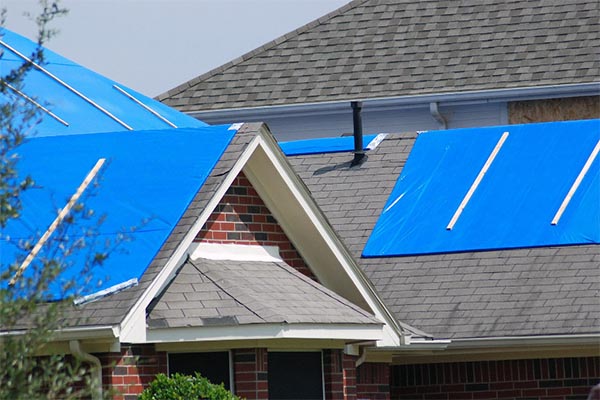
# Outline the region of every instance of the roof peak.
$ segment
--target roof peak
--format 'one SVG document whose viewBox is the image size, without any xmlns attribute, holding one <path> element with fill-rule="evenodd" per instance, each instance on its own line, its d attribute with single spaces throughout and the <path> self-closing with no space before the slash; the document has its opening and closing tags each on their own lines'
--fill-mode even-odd
<svg viewBox="0 0 600 400">
<path fill-rule="evenodd" d="M 274 39 L 250 51 L 245 53 L 222 65 L 212 69 L 161 94 L 155 97 L 156 100 L 161 101 L 182 92 L 186 89 L 198 82 L 211 77 L 232 67 L 246 60 L 288 40 L 293 37 L 297 36 L 305 31 L 321 24 L 353 7 L 371 0 L 353 0 L 346 4 L 289 32 Z"/>
</svg>

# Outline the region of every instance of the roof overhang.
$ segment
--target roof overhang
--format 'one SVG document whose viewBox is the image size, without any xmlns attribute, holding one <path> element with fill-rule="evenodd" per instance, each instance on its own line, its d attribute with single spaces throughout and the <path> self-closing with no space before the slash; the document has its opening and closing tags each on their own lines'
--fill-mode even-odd
<svg viewBox="0 0 600 400">
<path fill-rule="evenodd" d="M 331 341 L 343 343 L 349 343 L 382 340 L 381 326 L 376 324 L 369 325 L 365 324 L 358 325 L 348 324 L 256 324 L 255 325 L 211 326 L 153 329 L 147 332 L 147 342 L 154 343 L 201 342 L 258 341 L 280 340 L 284 339 L 306 341 Z"/>
<path fill-rule="evenodd" d="M 588 96 L 598 96 L 600 92 L 600 82 L 591 82 L 587 83 L 541 86 L 520 87 L 501 89 L 410 95 L 378 98 L 358 98 L 336 101 L 254 107 L 196 111 L 188 113 L 195 118 L 211 120 L 216 118 L 226 120 L 259 120 L 266 117 L 314 116 L 320 114 L 348 113 L 349 101 L 354 100 L 363 102 L 363 109 L 372 110 L 424 107 L 429 107 L 429 104 L 436 103 L 440 106 L 460 105 L 545 99 Z"/>
<path fill-rule="evenodd" d="M 51 354 L 58 354 L 71 353 L 69 346 L 69 341 L 79 341 L 86 352 L 108 352 L 120 350 L 120 328 L 116 325 L 107 325 L 105 326 L 85 326 L 65 328 L 56 331 L 52 333 L 52 339 L 43 349 L 40 355 Z M 27 334 L 27 330 L 12 330 L 10 331 L 4 331 L 0 332 L 0 346 L 3 337 Z"/>
<path fill-rule="evenodd" d="M 600 356 L 600 333 L 594 334 L 552 335 L 501 337 L 475 338 L 456 338 L 451 340 L 419 340 L 400 348 L 368 348 L 367 362 L 389 362 L 395 364 L 416 364 L 420 363 L 491 360 L 529 359 L 534 358 Z"/>
<path fill-rule="evenodd" d="M 247 129 L 256 130 L 256 135 L 247 146 L 190 230 L 184 234 L 179 245 L 164 267 L 132 308 L 121 325 L 121 342 L 137 343 L 175 341 L 214 340 L 227 337 L 231 339 L 243 337 L 248 339 L 283 338 L 306 339 L 317 333 L 326 339 L 347 340 L 374 340 L 389 346 L 400 345 L 400 336 L 402 331 L 354 260 L 325 218 L 300 179 L 293 170 L 265 125 L 260 124 Z M 302 325 L 284 329 L 280 326 L 263 325 L 253 328 L 246 326 L 242 328 L 229 327 L 224 331 L 213 327 L 146 329 L 146 309 L 150 303 L 167 285 L 172 277 L 187 258 L 194 239 L 238 174 L 243 171 L 289 238 L 323 285 L 355 304 L 372 313 L 386 325 L 361 328 L 329 325 L 320 327 L 312 325 L 307 329 Z M 239 336 L 232 336 L 235 330 L 240 330 Z M 243 132 L 244 126 L 238 132 Z"/>
</svg>

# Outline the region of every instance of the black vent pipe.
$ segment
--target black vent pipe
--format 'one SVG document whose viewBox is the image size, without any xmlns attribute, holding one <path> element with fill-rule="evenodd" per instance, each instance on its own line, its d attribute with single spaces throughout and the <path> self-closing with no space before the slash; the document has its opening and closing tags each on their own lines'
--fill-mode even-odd
<svg viewBox="0 0 600 400">
<path fill-rule="evenodd" d="M 363 144 L 362 121 L 361 113 L 362 107 L 362 102 L 358 101 L 352 101 L 351 105 L 353 112 L 353 125 L 354 147 L 354 158 L 352 162 L 351 161 L 351 166 L 355 166 L 361 163 L 365 156 L 364 148 Z"/>
</svg>

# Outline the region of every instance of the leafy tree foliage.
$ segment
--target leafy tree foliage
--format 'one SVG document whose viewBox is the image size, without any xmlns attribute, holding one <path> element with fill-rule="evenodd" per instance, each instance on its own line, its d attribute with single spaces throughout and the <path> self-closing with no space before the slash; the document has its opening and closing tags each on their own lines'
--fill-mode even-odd
<svg viewBox="0 0 600 400">
<path fill-rule="evenodd" d="M 106 253 L 97 253 L 90 246 L 88 238 L 93 237 L 95 231 L 88 229 L 73 235 L 73 221 L 78 218 L 93 218 L 92 213 L 79 202 L 54 233 L 43 254 L 35 258 L 27 268 L 27 273 L 22 273 L 22 262 L 39 238 L 34 237 L 15 243 L 23 254 L 15 260 L 6 260 L 6 256 L 0 259 L 0 399 L 68 399 L 93 397 L 100 382 L 94 382 L 91 366 L 75 357 L 67 357 L 58 353 L 54 348 L 53 340 L 63 326 L 64 317 L 73 303 L 73 297 L 77 294 L 74 281 L 60 283 L 64 299 L 56 302 L 50 294 L 50 287 L 55 287 L 61 273 L 75 252 L 88 251 L 90 268 L 105 259 Z M 43 46 L 56 32 L 48 26 L 56 18 L 67 13 L 56 0 L 41 0 L 39 13 L 34 19 L 38 28 L 38 48 L 22 64 L 0 76 L 0 172 L 0 229 L 4 229 L 10 222 L 20 217 L 23 205 L 21 201 L 22 193 L 33 186 L 35 177 L 21 177 L 18 168 L 18 147 L 33 133 L 41 117 L 39 108 L 24 96 L 20 95 L 25 77 L 36 65 L 44 65 Z M 6 19 L 7 10 L 3 10 L 1 16 L 2 27 Z M 3 235 L 0 240 L 14 240 Z"/>
<path fill-rule="evenodd" d="M 190 376 L 177 373 L 169 377 L 164 374 L 157 375 L 156 379 L 150 383 L 149 387 L 139 396 L 138 400 L 196 400 L 200 399 L 213 400 L 240 400 L 240 398 L 234 395 L 223 387 L 223 385 L 217 385 L 212 383 L 206 378 L 197 373 L 193 376 Z"/>
</svg>

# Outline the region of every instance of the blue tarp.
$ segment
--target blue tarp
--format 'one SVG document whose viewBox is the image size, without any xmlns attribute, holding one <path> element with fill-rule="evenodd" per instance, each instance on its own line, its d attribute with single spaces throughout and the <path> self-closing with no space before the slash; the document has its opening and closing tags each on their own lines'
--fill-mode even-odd
<svg viewBox="0 0 600 400">
<path fill-rule="evenodd" d="M 345 152 L 352 151 L 354 148 L 354 139 L 351 135 L 346 137 L 321 138 L 284 142 L 280 142 L 279 144 L 283 152 L 288 156 L 326 153 Z M 366 149 L 369 144 L 377 135 L 364 135 L 363 139 L 364 149 Z"/>
<path fill-rule="evenodd" d="M 85 68 L 45 48 L 44 52 L 46 64 L 42 66 L 63 81 L 118 118 L 135 130 L 169 129 L 169 125 L 117 90 L 112 85 L 117 85 L 144 104 L 155 111 L 178 127 L 200 127 L 208 125 Z M 42 121 L 35 129 L 35 136 L 42 136 L 123 131 L 128 129 L 100 110 L 46 74 L 37 69 L 32 69 L 28 74 L 21 90 L 24 94 L 35 99 L 69 124 L 68 127 L 45 113 L 41 111 Z M 29 57 L 35 49 L 36 44 L 25 38 L 3 28 L 0 32 L 1 40 L 21 53 Z M 0 72 L 3 76 L 23 63 L 23 59 L 4 46 L 0 46 L 3 53 L 0 59 Z M 9 100 L 0 96 L 0 102 L 22 100 L 23 97 L 11 92 Z"/>
<path fill-rule="evenodd" d="M 600 157 L 596 158 L 557 225 L 551 225 L 551 221 L 600 138 L 600 120 L 562 122 L 428 132 L 419 136 L 404 168 L 363 251 L 363 256 L 370 257 L 561 245 L 600 243 Z M 446 230 L 447 226 L 504 131 L 510 134 L 452 230 Z"/>
<path fill-rule="evenodd" d="M 106 158 L 106 163 L 100 172 L 98 187 L 90 187 L 84 194 L 85 205 L 95 211 L 96 217 L 107 217 L 99 227 L 98 243 L 102 249 L 107 238 L 113 244 L 120 233 L 126 232 L 133 240 L 122 243 L 110 256 L 102 267 L 94 270 L 89 276 L 91 284 L 81 294 L 89 294 L 135 278 L 140 278 L 204 182 L 236 132 L 228 125 L 197 128 L 44 137 L 31 139 L 16 150 L 20 158 L 18 168 L 22 176 L 31 175 L 36 185 L 22 194 L 23 210 L 21 218 L 10 222 L 3 232 L 3 239 L 0 243 L 0 264 L 4 266 L 14 261 L 17 252 L 14 244 L 23 239 L 37 239 L 50 225 L 57 215 L 57 209 L 64 207 L 98 159 Z M 73 264 L 60 279 L 77 278 L 84 267 L 82 255 L 72 258 Z M 71 242 L 78 237 L 77 232 L 82 228 L 95 226 L 97 218 L 89 220 L 79 219 L 72 228 Z M 52 251 L 54 245 L 45 247 L 38 259 Z M 59 287 L 53 287 L 53 297 L 60 297 Z"/>
</svg>

